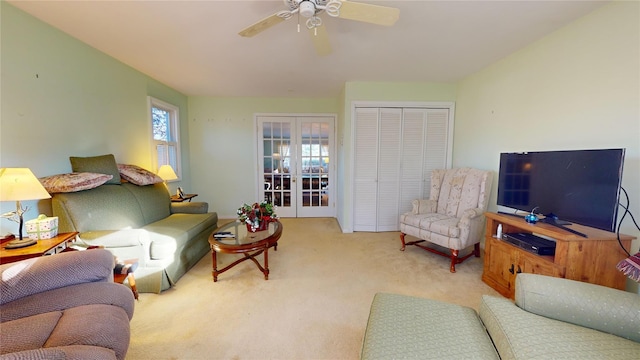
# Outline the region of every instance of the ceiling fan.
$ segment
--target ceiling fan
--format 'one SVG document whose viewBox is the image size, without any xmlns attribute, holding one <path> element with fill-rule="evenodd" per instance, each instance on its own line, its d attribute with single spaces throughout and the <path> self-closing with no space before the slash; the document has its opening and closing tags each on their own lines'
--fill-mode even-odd
<svg viewBox="0 0 640 360">
<path fill-rule="evenodd" d="M 322 24 L 322 20 L 318 15 L 325 11 L 330 16 L 380 25 L 389 26 L 393 25 L 399 18 L 399 9 L 382 6 L 342 0 L 283 0 L 288 10 L 282 10 L 240 31 L 238 34 L 244 37 L 251 37 L 273 26 L 291 18 L 296 14 L 306 19 L 305 24 L 313 36 L 312 37 L 316 50 L 319 55 L 328 55 L 331 51 L 326 29 Z M 300 31 L 300 24 L 298 24 L 298 31 Z"/>
</svg>

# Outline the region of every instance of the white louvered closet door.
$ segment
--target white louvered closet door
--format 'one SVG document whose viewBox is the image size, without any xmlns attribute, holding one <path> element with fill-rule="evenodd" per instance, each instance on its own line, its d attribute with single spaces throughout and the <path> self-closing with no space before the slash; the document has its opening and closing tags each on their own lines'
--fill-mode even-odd
<svg viewBox="0 0 640 360">
<path fill-rule="evenodd" d="M 376 231 L 377 207 L 377 189 L 378 153 L 378 108 L 356 108 L 355 127 L 355 142 L 354 181 L 354 230 L 359 231 Z"/>
<path fill-rule="evenodd" d="M 376 231 L 394 231 L 398 229 L 398 217 L 399 195 L 398 190 L 400 187 L 400 165 L 401 143 L 402 115 L 402 109 L 394 108 L 381 108 L 379 114 L 379 140 L 377 186 L 377 222 Z"/>
<path fill-rule="evenodd" d="M 423 186 L 424 162 L 426 145 L 424 140 L 426 135 L 427 109 L 404 109 L 403 113 L 402 146 L 402 152 L 400 178 L 401 182 L 400 187 L 399 214 L 411 211 L 412 207 L 411 202 L 415 199 L 420 199 L 423 192 Z"/>
<path fill-rule="evenodd" d="M 449 157 L 450 150 L 452 146 L 449 142 L 451 137 L 449 119 L 450 114 L 448 109 L 427 109 L 427 125 L 425 139 L 425 152 L 423 162 L 423 185 L 422 196 L 418 196 L 418 198 L 428 199 L 430 195 L 431 180 L 430 179 L 432 171 L 436 169 L 443 169 L 449 167 L 451 160 Z"/>
<path fill-rule="evenodd" d="M 410 211 L 412 199 L 428 198 L 429 194 L 431 170 L 449 167 L 450 139 L 449 109 L 439 108 L 432 109 L 422 108 L 356 108 L 355 127 L 354 204 L 354 231 L 399 231 L 399 214 Z"/>
</svg>

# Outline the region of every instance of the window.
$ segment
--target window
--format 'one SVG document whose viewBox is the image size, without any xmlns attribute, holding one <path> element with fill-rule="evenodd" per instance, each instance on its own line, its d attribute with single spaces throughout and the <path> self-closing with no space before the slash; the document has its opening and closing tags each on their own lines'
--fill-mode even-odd
<svg viewBox="0 0 640 360">
<path fill-rule="evenodd" d="M 150 113 L 152 132 L 152 137 L 151 141 L 153 149 L 154 159 L 156 166 L 156 171 L 163 165 L 171 165 L 178 177 L 178 181 L 181 177 L 181 171 L 179 135 L 179 108 L 173 105 L 151 97 L 148 98 Z"/>
</svg>

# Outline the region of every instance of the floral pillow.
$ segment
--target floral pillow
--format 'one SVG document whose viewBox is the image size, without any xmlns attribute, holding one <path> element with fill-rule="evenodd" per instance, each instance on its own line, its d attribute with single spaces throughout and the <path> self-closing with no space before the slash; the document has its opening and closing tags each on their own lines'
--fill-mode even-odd
<svg viewBox="0 0 640 360">
<path fill-rule="evenodd" d="M 157 175 L 147 170 L 142 168 L 135 165 L 117 164 L 118 170 L 121 177 L 127 181 L 140 186 L 148 185 L 163 182 L 163 179 Z"/>
<path fill-rule="evenodd" d="M 44 187 L 50 194 L 57 193 L 66 193 L 92 189 L 102 185 L 113 178 L 113 175 L 85 172 L 78 173 L 73 173 L 61 174 L 44 177 L 39 179 Z"/>
</svg>

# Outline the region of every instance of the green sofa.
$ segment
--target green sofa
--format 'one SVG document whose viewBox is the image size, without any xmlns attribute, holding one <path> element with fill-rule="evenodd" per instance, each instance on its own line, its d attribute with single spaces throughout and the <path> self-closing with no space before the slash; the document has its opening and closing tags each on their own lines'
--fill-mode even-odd
<svg viewBox="0 0 640 360">
<path fill-rule="evenodd" d="M 640 295 L 592 284 L 559 278 L 522 273 L 517 276 L 515 301 L 486 295 L 482 299 L 478 313 L 470 308 L 433 300 L 394 294 L 377 293 L 373 301 L 362 347 L 361 359 L 546 359 L 640 359 Z"/>
<path fill-rule="evenodd" d="M 194 202 L 172 203 L 167 187 L 162 183 L 140 186 L 125 182 L 121 184 L 105 184 L 93 189 L 75 192 L 52 194 L 52 213 L 59 218 L 59 232 L 80 232 L 75 245 L 80 247 L 101 246 L 112 252 L 121 261 L 137 259 L 139 265 L 134 274 L 138 291 L 158 293 L 169 288 L 176 282 L 209 251 L 208 237 L 216 229 L 218 218 L 217 213 L 208 211 L 208 204 L 204 202 Z"/>
</svg>

